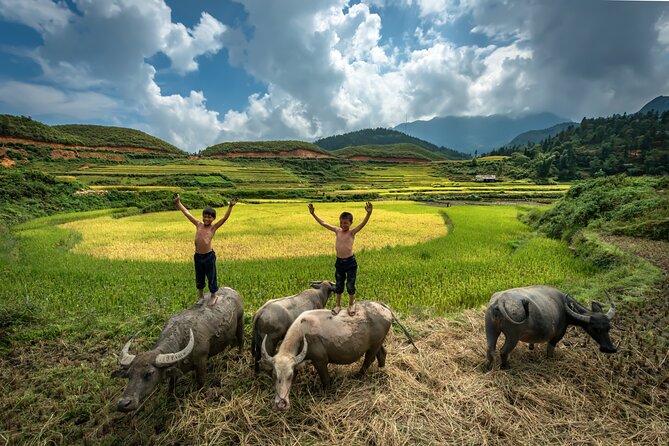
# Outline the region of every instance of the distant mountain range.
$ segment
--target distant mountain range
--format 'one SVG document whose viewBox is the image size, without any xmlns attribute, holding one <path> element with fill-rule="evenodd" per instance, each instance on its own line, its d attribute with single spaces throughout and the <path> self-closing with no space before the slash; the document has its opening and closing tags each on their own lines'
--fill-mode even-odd
<svg viewBox="0 0 669 446">
<path fill-rule="evenodd" d="M 451 116 L 434 118 L 428 121 L 415 121 L 393 127 L 394 129 L 403 131 L 408 134 L 435 144 L 471 154 L 476 151 L 483 152 L 503 146 L 520 134 L 528 131 L 548 128 L 557 124 L 568 122 L 568 119 L 547 112 L 516 117 L 501 115 L 462 117 Z"/>
<path fill-rule="evenodd" d="M 560 123 L 545 129 L 537 130 L 533 130 L 522 133 L 511 140 L 505 147 L 514 146 L 524 146 L 530 143 L 538 143 L 549 137 L 554 136 L 563 131 L 571 127 L 577 126 L 580 124 L 573 122 L 567 122 L 563 123 Z"/>
</svg>

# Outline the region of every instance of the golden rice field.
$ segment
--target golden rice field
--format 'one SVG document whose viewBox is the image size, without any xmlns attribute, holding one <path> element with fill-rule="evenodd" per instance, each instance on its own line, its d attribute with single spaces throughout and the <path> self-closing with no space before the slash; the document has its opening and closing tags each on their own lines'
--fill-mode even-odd
<svg viewBox="0 0 669 446">
<path fill-rule="evenodd" d="M 334 234 L 319 225 L 308 212 L 306 203 L 277 203 L 257 205 L 240 203 L 235 206 L 229 219 L 217 232 L 213 244 L 219 258 L 232 260 L 267 259 L 304 257 L 330 254 L 334 253 Z M 60 226 L 78 232 L 83 239 L 72 249 L 74 253 L 119 260 L 155 260 L 177 262 L 188 260 L 192 254 L 195 228 L 180 211 L 173 211 L 132 216 L 114 220 L 109 215 L 87 220 L 66 223 Z M 356 237 L 356 250 L 368 250 L 405 245 L 413 245 L 446 235 L 447 229 L 438 208 L 393 201 L 375 203 L 372 216 L 368 224 Z M 340 212 L 349 211 L 354 215 L 354 226 L 361 222 L 365 214 L 364 203 L 317 203 L 316 214 L 331 225 L 338 225 Z M 191 209 L 194 216 L 201 219 L 201 209 Z M 217 209 L 219 219 L 223 216 L 226 208 Z"/>
</svg>

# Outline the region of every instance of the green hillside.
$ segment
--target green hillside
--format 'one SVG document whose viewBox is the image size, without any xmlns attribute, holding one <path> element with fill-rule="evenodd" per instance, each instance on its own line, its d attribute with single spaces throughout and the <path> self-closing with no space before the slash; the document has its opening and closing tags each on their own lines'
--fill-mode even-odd
<svg viewBox="0 0 669 446">
<path fill-rule="evenodd" d="M 135 129 L 106 126 L 73 124 L 67 125 L 49 126 L 26 116 L 0 115 L 0 137 L 8 137 L 26 139 L 46 143 L 54 143 L 68 145 L 92 147 L 127 147 L 153 149 L 172 154 L 187 155 L 184 151 L 162 140 Z"/>
<path fill-rule="evenodd" d="M 84 145 L 84 141 L 77 136 L 64 132 L 57 128 L 51 127 L 29 117 L 0 114 L 0 137 L 8 137 L 35 140 L 35 141 L 56 143 L 74 145 Z"/>
<path fill-rule="evenodd" d="M 184 151 L 162 140 L 135 129 L 119 127 L 93 125 L 73 124 L 54 126 L 52 128 L 73 136 L 78 138 L 83 141 L 85 146 L 96 147 L 106 146 L 111 147 L 131 147 L 152 149 L 156 149 L 175 154 L 187 154 Z"/>
<path fill-rule="evenodd" d="M 240 153 L 254 152 L 261 153 L 268 153 L 289 152 L 297 150 L 305 150 L 325 155 L 332 155 L 314 144 L 302 141 L 292 140 L 281 140 L 279 141 L 250 141 L 228 142 L 218 144 L 208 147 L 199 154 L 202 156 L 210 156 Z"/>
<path fill-rule="evenodd" d="M 387 158 L 410 159 L 415 159 L 429 161 L 445 160 L 446 158 L 438 153 L 432 152 L 416 145 L 407 143 L 400 144 L 368 145 L 352 146 L 332 151 L 337 155 L 344 158 L 351 158 L 357 156 L 363 156 L 375 158 Z"/>
<path fill-rule="evenodd" d="M 632 175 L 669 175 L 669 110 L 661 114 L 655 113 L 625 115 L 614 115 L 610 117 L 583 119 L 580 125 L 563 131 L 536 144 L 531 143 L 523 147 L 503 148 L 490 152 L 491 155 L 513 155 L 512 158 L 520 163 L 531 164 L 536 168 L 536 178 L 556 177 L 560 181 L 625 173 Z"/>
</svg>

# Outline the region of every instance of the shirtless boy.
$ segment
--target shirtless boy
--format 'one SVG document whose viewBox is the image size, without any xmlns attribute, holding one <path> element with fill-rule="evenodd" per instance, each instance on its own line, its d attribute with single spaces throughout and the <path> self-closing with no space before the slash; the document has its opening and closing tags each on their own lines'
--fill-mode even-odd
<svg viewBox="0 0 669 446">
<path fill-rule="evenodd" d="M 214 224 L 216 213 L 214 209 L 208 207 L 203 210 L 202 222 L 195 218 L 185 207 L 181 202 L 179 194 L 174 194 L 174 200 L 178 209 L 196 226 L 194 263 L 195 267 L 196 286 L 198 290 L 198 299 L 197 304 L 200 305 L 205 302 L 204 292 L 205 278 L 206 277 L 211 295 L 206 304 L 213 305 L 218 301 L 218 296 L 216 293 L 218 290 L 216 270 L 216 256 L 211 244 L 214 234 L 226 221 L 229 217 L 233 207 L 237 202 L 236 198 L 231 200 L 227 211 L 223 218 L 218 221 Z"/>
<path fill-rule="evenodd" d="M 346 281 L 346 289 L 349 295 L 349 303 L 348 314 L 352 316 L 356 312 L 355 301 L 355 284 L 357 272 L 357 264 L 353 250 L 353 246 L 356 234 L 367 224 L 372 212 L 372 204 L 367 202 L 365 208 L 367 213 L 363 220 L 358 226 L 351 228 L 353 217 L 349 212 L 343 212 L 340 216 L 340 227 L 335 227 L 325 222 L 316 215 L 313 203 L 308 205 L 309 211 L 319 224 L 329 230 L 335 232 L 336 237 L 335 248 L 337 259 L 335 263 L 335 270 L 336 284 L 335 288 L 336 298 L 336 305 L 332 312 L 334 315 L 338 314 L 341 309 L 341 297 L 344 290 L 344 284 Z"/>
</svg>

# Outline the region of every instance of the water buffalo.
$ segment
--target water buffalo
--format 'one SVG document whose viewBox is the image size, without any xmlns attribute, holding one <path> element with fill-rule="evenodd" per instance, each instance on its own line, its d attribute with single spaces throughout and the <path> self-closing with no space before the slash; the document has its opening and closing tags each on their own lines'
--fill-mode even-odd
<svg viewBox="0 0 669 446">
<path fill-rule="evenodd" d="M 162 331 L 153 349 L 133 355 L 128 353 L 132 338 L 122 348 L 119 360 L 121 368 L 112 373 L 112 377 L 129 378 L 128 386 L 116 404 L 119 411 L 127 412 L 137 409 L 143 401 L 163 379 L 170 377 L 169 392 L 173 391 L 177 376 L 194 368 L 198 385 L 202 387 L 205 381 L 207 358 L 219 353 L 229 346 L 237 345 L 241 354 L 244 338 L 244 320 L 242 300 L 239 294 L 231 288 L 224 287 L 217 291 L 219 298 L 217 303 L 211 306 L 196 304 L 169 319 Z"/>
<path fill-rule="evenodd" d="M 254 361 L 254 371 L 259 372 L 261 358 L 260 345 L 266 335 L 267 336 L 266 349 L 270 356 L 274 355 L 277 345 L 283 338 L 288 329 L 295 319 L 304 311 L 324 308 L 328 299 L 334 292 L 335 286 L 331 281 L 311 282 L 311 288 L 303 291 L 296 295 L 271 300 L 265 303 L 254 315 L 251 345 L 251 350 Z"/>
<path fill-rule="evenodd" d="M 382 303 L 369 301 L 360 301 L 356 314 L 350 317 L 345 309 L 334 316 L 330 310 L 313 310 L 302 313 L 289 328 L 283 341 L 274 357 L 270 356 L 265 349 L 266 336 L 261 347 L 262 359 L 273 366 L 276 393 L 274 405 L 277 410 L 284 411 L 289 409 L 289 393 L 296 366 L 305 360 L 310 360 L 319 375 L 323 387 L 327 387 L 331 381 L 327 367 L 328 363 L 339 364 L 350 364 L 356 361 L 364 354 L 364 360 L 358 376 L 362 376 L 376 358 L 380 368 L 385 366 L 386 352 L 383 343 L 393 320 L 399 323 L 390 309 Z M 400 325 L 413 345 L 410 334 Z"/>
<path fill-rule="evenodd" d="M 505 342 L 500 350 L 501 368 L 508 368 L 508 356 L 519 341 L 530 343 L 530 349 L 534 349 L 534 344 L 547 342 L 547 356 L 552 358 L 556 345 L 563 337 L 569 325 L 577 325 L 584 329 L 600 346 L 600 351 L 607 353 L 616 353 L 616 347 L 612 344 L 608 333 L 611 327 L 610 321 L 615 314 L 615 306 L 610 299 L 611 307 L 607 314 L 603 314 L 601 304 L 592 302 L 592 309 L 588 310 L 564 292 L 549 286 L 538 285 L 521 288 L 510 289 L 493 294 L 485 315 L 485 326 L 487 341 L 487 358 L 486 367 L 489 371 L 493 365 L 497 339 L 502 332 L 505 336 Z"/>
</svg>

